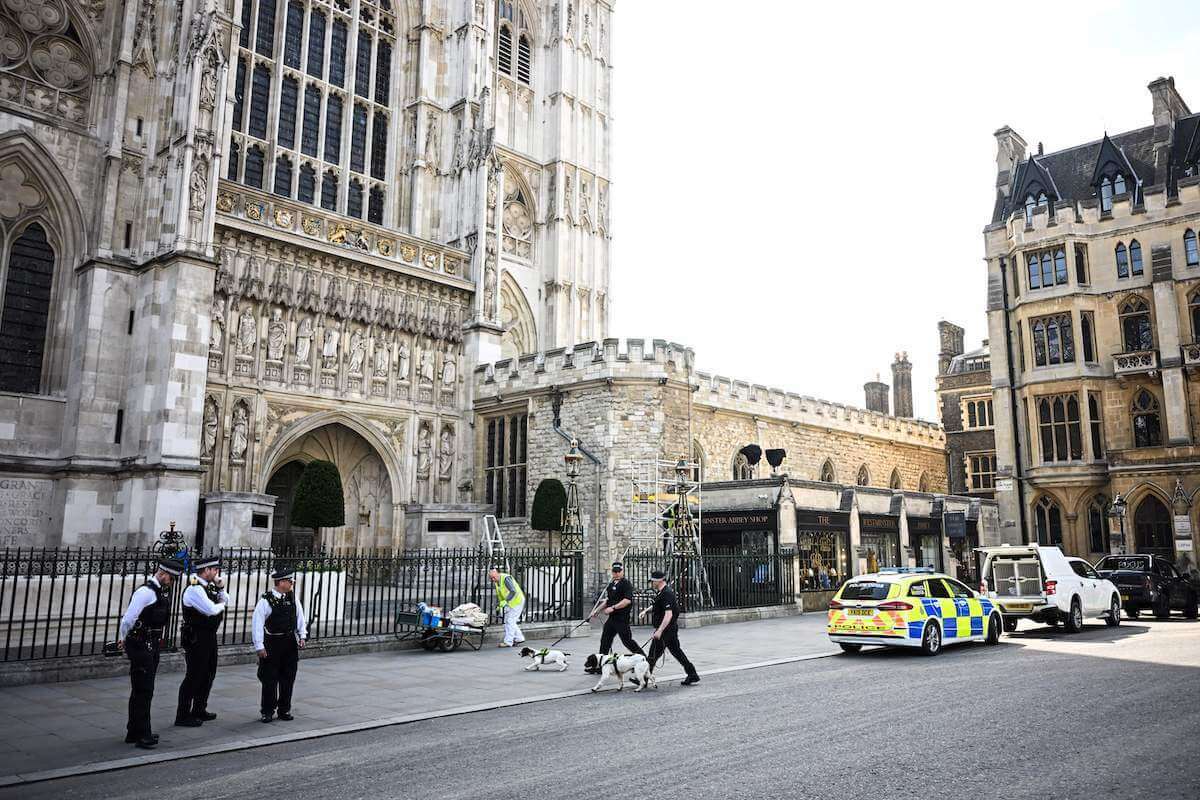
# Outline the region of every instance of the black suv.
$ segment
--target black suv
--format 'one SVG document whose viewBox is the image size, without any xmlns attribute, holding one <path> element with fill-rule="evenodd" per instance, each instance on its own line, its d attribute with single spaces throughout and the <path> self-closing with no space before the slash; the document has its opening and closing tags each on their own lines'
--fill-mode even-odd
<svg viewBox="0 0 1200 800">
<path fill-rule="evenodd" d="M 1190 577 L 1180 574 L 1171 561 L 1157 555 L 1141 554 L 1126 555 L 1109 555 L 1099 560 L 1095 566 L 1099 573 L 1113 582 L 1120 592 L 1124 610 L 1130 618 L 1137 618 L 1142 610 L 1152 611 L 1157 619 L 1168 618 L 1172 610 L 1181 610 L 1186 618 L 1197 618 L 1200 587 Z"/>
</svg>

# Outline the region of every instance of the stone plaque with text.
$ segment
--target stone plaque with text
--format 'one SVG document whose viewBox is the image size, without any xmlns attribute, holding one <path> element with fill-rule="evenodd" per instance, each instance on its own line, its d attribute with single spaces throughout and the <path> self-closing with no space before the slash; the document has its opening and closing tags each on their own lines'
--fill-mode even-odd
<svg viewBox="0 0 1200 800">
<path fill-rule="evenodd" d="M 52 480 L 14 477 L 0 477 L 0 547 L 40 547 L 45 545 L 49 527 L 54 484 Z"/>
</svg>

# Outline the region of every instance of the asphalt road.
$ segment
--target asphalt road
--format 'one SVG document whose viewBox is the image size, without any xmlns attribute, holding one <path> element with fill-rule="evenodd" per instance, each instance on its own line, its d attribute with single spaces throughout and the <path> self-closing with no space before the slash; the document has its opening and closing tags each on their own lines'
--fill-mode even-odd
<svg viewBox="0 0 1200 800">
<path fill-rule="evenodd" d="M 996 646 L 964 645 L 931 659 L 907 652 L 877 651 L 707 677 L 696 687 L 664 686 L 656 692 L 611 692 L 21 787 L 1 796 L 40 798 L 202 797 L 206 800 L 252 797 L 355 798 L 757 798 L 799 797 L 858 798 L 1190 798 L 1200 797 L 1200 622 L 1129 622 L 1115 630 L 1093 625 L 1076 637 L 1027 627 Z"/>
</svg>

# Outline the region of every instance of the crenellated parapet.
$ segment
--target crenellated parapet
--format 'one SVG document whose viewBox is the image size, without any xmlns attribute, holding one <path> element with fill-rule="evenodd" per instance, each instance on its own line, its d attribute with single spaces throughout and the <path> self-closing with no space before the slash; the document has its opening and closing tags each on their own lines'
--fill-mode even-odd
<svg viewBox="0 0 1200 800">
<path fill-rule="evenodd" d="M 527 391 L 593 380 L 634 380 L 694 382 L 694 350 L 683 345 L 659 339 L 652 340 L 607 338 L 600 342 L 583 342 L 568 348 L 557 348 L 481 365 L 475 368 L 475 392 L 477 398 Z"/>
</svg>

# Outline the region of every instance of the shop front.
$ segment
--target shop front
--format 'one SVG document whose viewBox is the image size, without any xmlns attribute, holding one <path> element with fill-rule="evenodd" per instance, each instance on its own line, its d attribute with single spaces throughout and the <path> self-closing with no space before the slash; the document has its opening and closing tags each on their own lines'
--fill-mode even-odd
<svg viewBox="0 0 1200 800">
<path fill-rule="evenodd" d="M 703 509 L 701 516 L 701 531 L 702 547 L 706 553 L 736 553 L 769 555 L 777 552 L 778 540 L 778 513 L 776 509 L 764 510 L 713 510 Z"/>
<path fill-rule="evenodd" d="M 797 530 L 797 555 L 799 562 L 799 589 L 805 592 L 821 592 L 837 590 L 850 574 L 850 515 L 846 512 L 805 509 L 798 508 L 796 512 Z"/>
<path fill-rule="evenodd" d="M 917 567 L 929 567 L 940 572 L 944 571 L 942 541 L 942 520 L 938 517 L 907 516 L 909 538 L 913 551 Z"/>
<path fill-rule="evenodd" d="M 791 564 L 791 555 L 780 557 L 778 545 L 778 510 L 705 510 L 701 514 L 701 535 L 705 569 L 715 607 L 724 608 L 778 604 L 790 591 L 790 581 L 785 580 L 782 558 Z"/>
<path fill-rule="evenodd" d="M 955 577 L 968 586 L 975 587 L 979 584 L 978 566 L 975 548 L 979 547 L 979 539 L 976 521 L 967 519 L 966 511 L 946 512 L 943 517 L 945 534 L 953 557 L 957 563 Z"/>
<path fill-rule="evenodd" d="M 860 514 L 860 557 L 866 558 L 866 573 L 873 573 L 884 567 L 901 567 L 900 553 L 899 516 L 876 514 Z"/>
</svg>

